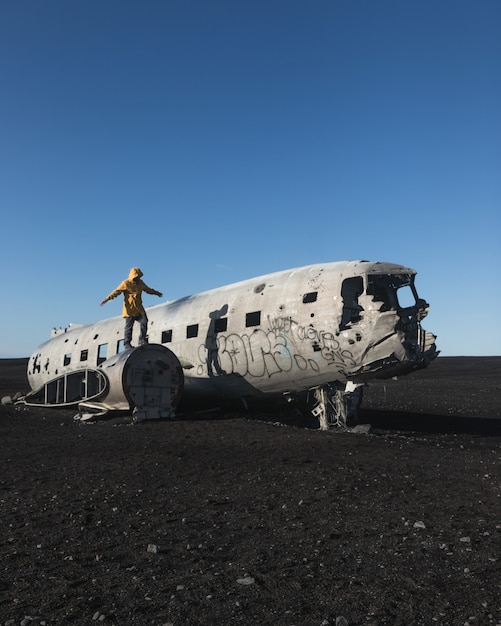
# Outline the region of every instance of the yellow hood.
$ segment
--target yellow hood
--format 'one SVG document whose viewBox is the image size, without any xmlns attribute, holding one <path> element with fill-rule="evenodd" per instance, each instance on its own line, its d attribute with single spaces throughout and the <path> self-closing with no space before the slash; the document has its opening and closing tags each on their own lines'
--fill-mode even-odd
<svg viewBox="0 0 501 626">
<path fill-rule="evenodd" d="M 136 267 L 132 267 L 129 274 L 128 280 L 133 280 L 136 278 L 140 278 L 144 275 L 140 268 Z"/>
</svg>

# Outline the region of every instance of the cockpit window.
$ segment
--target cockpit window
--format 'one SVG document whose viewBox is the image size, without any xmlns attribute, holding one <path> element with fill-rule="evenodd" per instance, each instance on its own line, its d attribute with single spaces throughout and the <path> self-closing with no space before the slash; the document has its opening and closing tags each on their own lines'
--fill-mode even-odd
<svg viewBox="0 0 501 626">
<path fill-rule="evenodd" d="M 385 311 L 393 309 L 403 309 L 416 305 L 416 294 L 414 286 L 414 275 L 410 274 L 389 274 L 387 275 L 372 275 L 368 277 L 367 295 L 373 296 L 375 302 L 382 302 L 381 311 Z"/>
<path fill-rule="evenodd" d="M 357 322 L 361 319 L 361 313 L 364 309 L 359 303 L 358 297 L 363 294 L 363 280 L 361 276 L 348 278 L 343 281 L 341 289 L 341 294 L 343 302 L 343 309 L 340 327 L 341 330 L 346 329 L 349 323 L 353 324 Z"/>
<path fill-rule="evenodd" d="M 414 306 L 416 304 L 416 300 L 410 284 L 408 285 L 402 285 L 397 291 L 397 296 L 399 307 L 403 309 Z"/>
</svg>

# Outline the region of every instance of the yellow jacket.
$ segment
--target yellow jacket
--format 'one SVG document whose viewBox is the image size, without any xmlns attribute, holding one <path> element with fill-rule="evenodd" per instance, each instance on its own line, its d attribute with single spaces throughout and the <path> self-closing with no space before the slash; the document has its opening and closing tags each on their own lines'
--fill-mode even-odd
<svg viewBox="0 0 501 626">
<path fill-rule="evenodd" d="M 141 279 L 143 275 L 142 271 L 138 268 L 131 268 L 128 279 L 121 282 L 119 286 L 100 303 L 103 304 L 123 293 L 124 299 L 122 317 L 137 317 L 145 314 L 145 310 L 142 303 L 142 292 L 144 291 L 149 294 L 156 295 L 161 297 L 162 293 L 155 290 L 146 285 Z"/>
</svg>

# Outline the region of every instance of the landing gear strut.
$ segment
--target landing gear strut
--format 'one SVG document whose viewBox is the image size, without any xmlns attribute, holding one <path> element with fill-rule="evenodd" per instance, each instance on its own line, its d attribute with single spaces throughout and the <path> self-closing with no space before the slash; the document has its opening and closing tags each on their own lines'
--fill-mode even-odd
<svg viewBox="0 0 501 626">
<path fill-rule="evenodd" d="M 357 413 L 361 403 L 363 394 L 363 384 L 357 383 L 353 383 L 349 381 L 344 385 L 338 385 L 334 383 L 319 386 L 312 390 L 314 395 L 315 405 L 311 412 L 319 420 L 319 426 L 321 430 L 327 430 L 330 428 L 346 428 L 355 425 L 357 420 Z"/>
</svg>

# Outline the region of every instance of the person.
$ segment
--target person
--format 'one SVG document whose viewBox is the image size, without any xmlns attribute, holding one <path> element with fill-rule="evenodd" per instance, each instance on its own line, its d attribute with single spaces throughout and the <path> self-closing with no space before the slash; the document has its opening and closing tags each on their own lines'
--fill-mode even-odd
<svg viewBox="0 0 501 626">
<path fill-rule="evenodd" d="M 148 343 L 147 334 L 148 319 L 142 301 L 142 292 L 162 297 L 162 293 L 146 285 L 141 279 L 143 275 L 142 271 L 137 267 L 133 267 L 130 271 L 128 278 L 120 283 L 121 284 L 101 302 L 100 306 L 123 293 L 124 301 L 122 315 L 125 319 L 124 348 L 128 349 L 132 348 L 132 334 L 134 322 L 138 322 L 140 326 L 139 346 Z"/>
</svg>

